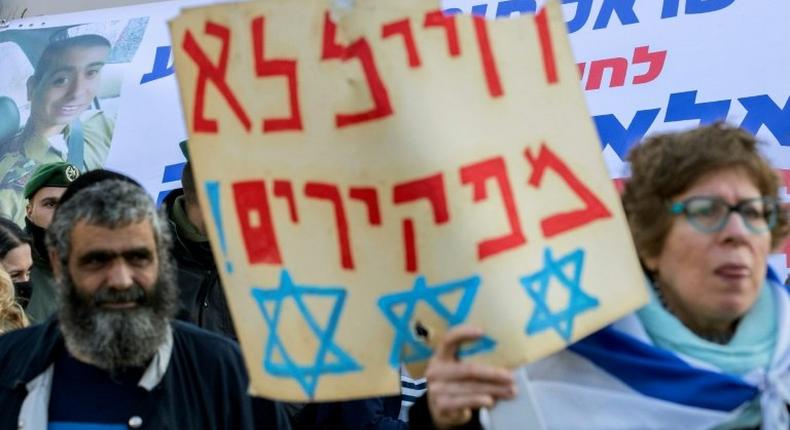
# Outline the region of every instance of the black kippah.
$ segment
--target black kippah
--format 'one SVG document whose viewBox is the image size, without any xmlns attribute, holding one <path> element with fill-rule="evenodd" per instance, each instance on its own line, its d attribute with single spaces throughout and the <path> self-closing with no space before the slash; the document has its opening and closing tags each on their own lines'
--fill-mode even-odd
<svg viewBox="0 0 790 430">
<path fill-rule="evenodd" d="M 73 197 L 77 193 L 81 190 L 86 188 L 92 185 L 103 181 L 112 179 L 124 181 L 139 187 L 143 189 L 142 185 L 130 177 L 114 171 L 103 169 L 96 169 L 87 172 L 81 175 L 70 184 L 68 186 L 59 201 L 59 206 L 60 206 Z"/>
</svg>

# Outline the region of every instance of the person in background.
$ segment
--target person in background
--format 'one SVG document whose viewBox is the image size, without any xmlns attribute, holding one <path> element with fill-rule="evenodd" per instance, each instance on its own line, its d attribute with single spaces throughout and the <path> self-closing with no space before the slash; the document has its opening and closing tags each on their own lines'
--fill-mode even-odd
<svg viewBox="0 0 790 430">
<path fill-rule="evenodd" d="M 56 308 L 56 286 L 45 241 L 46 232 L 52 221 L 53 215 L 67 186 L 79 177 L 80 173 L 76 166 L 63 162 L 54 162 L 40 165 L 34 172 L 24 189 L 24 196 L 27 200 L 25 223 L 25 230 L 33 238 L 33 268 L 30 278 L 32 286 L 32 293 L 26 311 L 34 323 L 42 321 L 54 313 Z"/>
<path fill-rule="evenodd" d="M 170 192 L 164 202 L 168 223 L 174 241 L 173 254 L 177 267 L 180 296 L 180 309 L 177 318 L 195 323 L 202 328 L 219 333 L 236 341 L 236 335 L 231 316 L 211 249 L 197 196 L 194 179 L 185 141 L 179 144 L 187 160 L 182 173 L 182 188 Z"/>
<path fill-rule="evenodd" d="M 172 319 L 177 306 L 177 285 L 169 252 L 170 238 L 166 224 L 144 189 L 127 181 L 104 179 L 92 184 L 78 183 L 81 189 L 65 194 L 47 233 L 47 244 L 58 285 L 58 314 L 44 323 L 0 336 L 0 428 L 138 428 L 219 429 L 288 428 L 288 424 L 276 402 L 257 403 L 259 416 L 265 412 L 268 422 L 253 422 L 252 401 L 247 392 L 249 382 L 238 346 L 228 339 Z"/>
<path fill-rule="evenodd" d="M 222 335 L 236 342 L 237 340 L 232 318 L 209 242 L 205 224 L 199 204 L 186 141 L 181 141 L 180 147 L 187 161 L 182 172 L 182 189 L 171 190 L 163 204 L 173 242 L 172 256 L 176 264 L 179 293 L 179 308 L 175 318 L 180 320 L 190 322 L 202 328 Z M 279 402 L 291 421 L 304 405 L 298 403 Z M 253 398 L 255 422 L 267 421 L 266 416 L 261 417 L 259 411 L 263 411 L 265 415 L 266 409 L 257 407 L 258 402 L 267 403 L 265 399 Z"/>
<path fill-rule="evenodd" d="M 26 327 L 30 324 L 23 310 L 15 298 L 14 290 L 14 286 L 8 273 L 7 273 L 0 267 L 0 336 L 10 331 Z"/>
<path fill-rule="evenodd" d="M 549 357 L 526 367 L 534 400 L 530 409 L 538 411 L 548 428 L 625 429 L 742 429 L 747 428 L 790 429 L 790 293 L 767 265 L 768 254 L 782 244 L 788 232 L 788 220 L 781 215 L 777 197 L 780 180 L 762 155 L 752 134 L 720 123 L 685 132 L 654 136 L 630 152 L 632 174 L 622 198 L 636 248 L 650 284 L 651 302 L 635 313 Z M 412 407 L 411 419 L 423 428 L 479 428 L 474 411 L 515 395 L 513 378 L 507 369 L 459 361 L 456 354 L 461 343 L 479 338 L 481 331 L 468 326 L 449 331 L 436 349 L 427 369 L 428 393 Z"/>
<path fill-rule="evenodd" d="M 29 235 L 11 220 L 0 217 L 0 268 L 6 271 L 13 283 L 16 300 L 24 308 L 28 305 L 32 291 L 30 281 L 30 276 L 33 264 L 31 247 L 32 241 Z"/>
<path fill-rule="evenodd" d="M 100 109 L 93 108 L 101 83 L 101 72 L 111 50 L 111 43 L 102 36 L 94 34 L 85 34 L 71 37 L 61 37 L 48 44 L 36 64 L 34 73 L 27 81 L 27 96 L 30 103 L 30 116 L 21 132 L 10 140 L 10 144 L 0 149 L 0 213 L 21 224 L 25 215 L 24 207 L 23 188 L 36 168 L 41 164 L 57 162 L 69 162 L 83 172 L 102 167 L 110 148 L 114 122 Z"/>
</svg>

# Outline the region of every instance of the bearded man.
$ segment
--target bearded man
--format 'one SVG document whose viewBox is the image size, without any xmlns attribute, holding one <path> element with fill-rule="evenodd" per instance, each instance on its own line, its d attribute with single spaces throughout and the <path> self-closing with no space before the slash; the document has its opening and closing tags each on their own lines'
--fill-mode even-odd
<svg viewBox="0 0 790 430">
<path fill-rule="evenodd" d="M 288 428 L 278 403 L 256 400 L 256 416 L 266 417 L 266 422 L 253 423 L 252 400 L 247 394 L 248 380 L 237 344 L 222 337 L 171 319 L 177 306 L 177 289 L 169 253 L 170 239 L 167 224 L 157 213 L 154 203 L 141 187 L 122 180 L 106 179 L 81 189 L 62 202 L 47 232 L 47 244 L 58 287 L 59 310 L 56 316 L 39 325 L 0 336 L 0 428 L 40 429 L 67 428 L 113 429 L 122 428 L 221 429 Z"/>
</svg>

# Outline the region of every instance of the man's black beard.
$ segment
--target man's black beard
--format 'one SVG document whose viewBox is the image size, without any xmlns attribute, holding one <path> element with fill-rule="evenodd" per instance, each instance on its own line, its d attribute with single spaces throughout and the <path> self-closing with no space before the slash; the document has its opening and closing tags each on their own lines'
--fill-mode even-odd
<svg viewBox="0 0 790 430">
<path fill-rule="evenodd" d="M 91 296 L 87 296 L 79 291 L 69 273 L 62 279 L 59 293 L 61 304 L 59 315 L 61 329 L 68 349 L 72 355 L 86 359 L 95 366 L 114 372 L 126 369 L 143 367 L 153 358 L 159 347 L 167 340 L 169 321 L 176 309 L 177 291 L 171 270 L 160 266 L 159 277 L 152 291 L 147 291 L 141 286 L 136 284 L 127 289 L 101 288 Z M 127 309 L 108 309 L 100 307 L 104 303 L 120 302 L 135 302 L 137 306 Z M 168 262 L 160 261 L 162 265 L 169 266 Z"/>
</svg>

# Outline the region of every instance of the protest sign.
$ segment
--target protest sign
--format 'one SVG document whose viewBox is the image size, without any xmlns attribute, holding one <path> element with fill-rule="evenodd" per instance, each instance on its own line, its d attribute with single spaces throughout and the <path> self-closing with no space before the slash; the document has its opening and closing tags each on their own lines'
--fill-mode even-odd
<svg viewBox="0 0 790 430">
<path fill-rule="evenodd" d="M 512 366 L 543 357 L 646 302 L 644 282 L 617 195 L 604 167 L 595 131 L 586 109 L 558 4 L 554 3 L 538 15 L 500 22 L 446 15 L 428 5 L 403 7 L 394 2 L 355 8 L 334 20 L 327 3 L 304 0 L 244 3 L 187 10 L 171 24 L 175 59 L 198 188 L 218 264 L 250 374 L 253 394 L 292 400 L 327 400 L 397 393 L 399 365 L 425 363 L 433 343 L 447 327 L 467 322 L 484 328 L 486 337 L 461 351 L 471 359 Z"/>
</svg>

